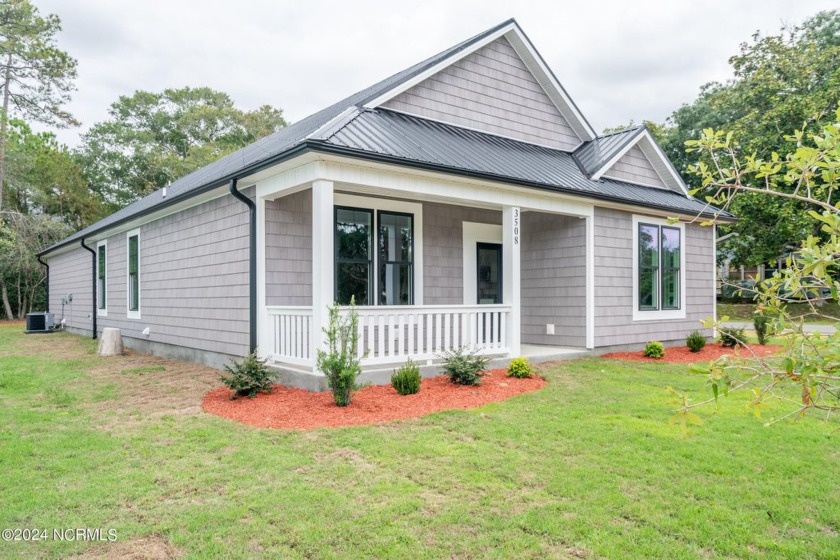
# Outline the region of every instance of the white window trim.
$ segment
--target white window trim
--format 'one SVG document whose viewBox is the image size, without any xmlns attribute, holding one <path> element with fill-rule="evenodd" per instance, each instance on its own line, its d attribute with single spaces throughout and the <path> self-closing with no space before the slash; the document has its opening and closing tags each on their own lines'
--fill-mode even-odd
<svg viewBox="0 0 840 560">
<path fill-rule="evenodd" d="M 423 226 L 422 215 L 423 205 L 418 203 L 338 193 L 334 193 L 334 206 L 344 206 L 374 211 L 374 223 L 379 210 L 390 212 L 399 212 L 413 215 L 414 241 L 413 269 L 414 306 L 423 305 L 423 278 L 424 274 L 423 261 Z M 373 294 L 377 294 L 378 286 L 378 247 L 372 247 Z M 373 223 L 374 230 L 379 224 Z M 364 307 L 376 307 L 376 304 Z M 377 232 L 373 231 L 375 240 Z"/>
<path fill-rule="evenodd" d="M 97 317 L 108 317 L 108 296 L 110 291 L 108 287 L 108 268 L 109 262 L 107 244 L 107 238 L 97 242 L 96 249 L 96 268 L 97 272 L 94 293 L 97 311 Z M 104 281 L 105 289 L 104 308 L 99 308 L 99 251 L 100 247 L 105 247 L 105 276 Z"/>
<path fill-rule="evenodd" d="M 141 285 L 140 248 L 141 244 L 140 229 L 138 228 L 127 232 L 126 233 L 126 300 L 126 315 L 128 319 L 141 319 L 142 299 L 140 296 Z M 138 309 L 135 311 L 130 310 L 130 301 L 129 250 L 129 239 L 135 236 L 138 238 Z"/>
<path fill-rule="evenodd" d="M 685 224 L 681 222 L 670 224 L 667 219 L 632 214 L 633 242 L 632 269 L 632 282 L 633 290 L 632 297 L 633 321 L 653 321 L 685 319 L 687 303 L 686 298 L 686 247 Z M 639 247 L 638 232 L 640 223 L 676 228 L 680 230 L 680 309 L 674 310 L 639 310 Z M 661 286 L 659 295 L 661 299 Z"/>
<path fill-rule="evenodd" d="M 477 242 L 503 244 L 503 226 L 492 224 L 468 222 L 463 222 L 463 305 L 477 305 L 477 287 L 476 283 L 477 273 Z M 503 277 L 503 283 L 508 280 Z"/>
</svg>

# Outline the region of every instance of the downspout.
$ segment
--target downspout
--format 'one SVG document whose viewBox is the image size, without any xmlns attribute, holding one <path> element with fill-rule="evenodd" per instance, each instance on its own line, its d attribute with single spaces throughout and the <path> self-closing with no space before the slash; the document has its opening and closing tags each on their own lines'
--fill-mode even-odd
<svg viewBox="0 0 840 560">
<path fill-rule="evenodd" d="M 49 298 L 50 267 L 47 263 L 43 261 L 40 255 L 37 258 L 38 262 L 45 267 L 46 271 L 45 296 L 45 312 L 49 312 L 50 303 Z"/>
<path fill-rule="evenodd" d="M 81 239 L 81 246 L 92 254 L 92 322 L 93 330 L 92 339 L 97 339 L 97 295 L 96 291 L 97 277 L 97 268 L 96 251 L 85 244 L 84 238 Z"/>
<path fill-rule="evenodd" d="M 229 190 L 232 195 L 248 206 L 249 212 L 249 331 L 249 353 L 254 353 L 257 348 L 257 279 L 256 275 L 257 253 L 256 205 L 251 199 L 241 193 L 237 188 L 237 178 L 230 179 Z"/>
</svg>

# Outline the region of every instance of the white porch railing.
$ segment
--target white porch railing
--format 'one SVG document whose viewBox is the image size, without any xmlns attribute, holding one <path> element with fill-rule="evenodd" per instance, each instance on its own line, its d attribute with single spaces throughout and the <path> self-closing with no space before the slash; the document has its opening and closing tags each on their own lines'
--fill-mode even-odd
<svg viewBox="0 0 840 560">
<path fill-rule="evenodd" d="M 510 345 L 506 324 L 511 310 L 510 305 L 446 305 L 442 306 L 373 306 L 356 308 L 359 316 L 359 340 L 358 353 L 364 365 L 401 362 L 410 357 L 416 361 L 432 360 L 444 352 L 462 347 L 470 347 L 483 354 L 508 354 Z M 284 307 L 272 306 L 267 308 L 272 346 L 268 351 L 275 361 L 301 365 L 313 365 L 315 357 L 315 341 L 312 330 L 312 307 Z"/>
<path fill-rule="evenodd" d="M 305 307 L 268 306 L 269 328 L 273 348 L 268 349 L 274 361 L 300 365 L 310 365 L 314 363 L 315 355 L 312 337 L 312 307 Z"/>
</svg>

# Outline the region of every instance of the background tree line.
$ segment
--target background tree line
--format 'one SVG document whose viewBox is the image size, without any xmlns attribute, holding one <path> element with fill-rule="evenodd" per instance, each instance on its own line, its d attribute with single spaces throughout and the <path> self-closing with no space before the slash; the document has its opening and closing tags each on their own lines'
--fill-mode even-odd
<svg viewBox="0 0 840 560">
<path fill-rule="evenodd" d="M 33 133 L 30 123 L 46 124 L 56 128 L 80 125 L 63 107 L 70 99 L 77 73 L 77 61 L 58 47 L 56 36 L 62 25 L 56 14 L 42 15 L 29 0 L 0 0 L 0 91 L 3 97 L 0 112 L 0 318 L 22 318 L 27 312 L 44 308 L 44 269 L 33 255 L 47 246 L 195 170 L 287 125 L 281 109 L 266 105 L 250 112 L 237 108 L 229 95 L 206 87 L 169 89 L 159 92 L 138 91 L 118 99 L 110 106 L 108 120 L 92 125 L 75 150 L 59 144 L 53 133 Z"/>
<path fill-rule="evenodd" d="M 119 98 L 110 106 L 107 119 L 92 125 L 75 150 L 59 144 L 53 133 L 34 133 L 29 124 L 40 123 L 55 127 L 78 126 L 78 122 L 63 107 L 71 99 L 78 62 L 58 46 L 56 36 L 62 25 L 57 14 L 42 15 L 29 0 L 0 0 L 0 223 L 0 318 L 22 317 L 27 311 L 43 308 L 43 269 L 34 257 L 34 252 L 199 168 L 287 125 L 281 109 L 265 105 L 251 112 L 237 108 L 228 94 L 204 87 L 169 89 L 159 92 L 138 91 Z M 774 35 L 755 34 L 730 60 L 734 76 L 729 82 L 704 84 L 696 100 L 677 109 L 665 123 L 646 123 L 689 185 L 700 188 L 698 176 L 688 170 L 699 154 L 686 154 L 685 141 L 698 139 L 707 127 L 732 132 L 741 142 L 738 149 L 743 156 L 788 153 L 797 146 L 784 135 L 805 125 L 817 125 L 834 114 L 840 98 L 840 11 L 820 12 L 798 26 L 787 26 Z M 742 221 L 723 230 L 740 234 L 732 247 L 735 264 L 755 265 L 775 260 L 787 247 L 811 234 L 821 235 L 819 225 L 797 201 L 778 197 L 770 199 L 746 192 L 729 206 Z"/>
</svg>

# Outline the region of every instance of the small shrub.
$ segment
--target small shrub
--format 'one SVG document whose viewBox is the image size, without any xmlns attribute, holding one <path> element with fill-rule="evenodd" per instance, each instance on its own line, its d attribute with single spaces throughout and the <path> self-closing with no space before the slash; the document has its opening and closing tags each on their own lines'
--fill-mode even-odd
<svg viewBox="0 0 840 560">
<path fill-rule="evenodd" d="M 744 329 L 731 328 L 727 327 L 721 327 L 719 330 L 719 339 L 723 347 L 733 348 L 737 345 L 740 346 L 744 346 L 745 336 Z"/>
<path fill-rule="evenodd" d="M 770 327 L 771 319 L 768 317 L 760 313 L 756 313 L 753 318 L 753 322 L 759 345 L 765 345 L 770 335 Z"/>
<path fill-rule="evenodd" d="M 691 331 L 686 339 L 686 345 L 690 351 L 695 353 L 698 352 L 704 348 L 706 344 L 706 338 L 697 330 Z"/>
<path fill-rule="evenodd" d="M 656 359 L 660 359 L 664 356 L 665 352 L 664 347 L 662 343 L 657 341 L 653 341 L 646 344 L 644 351 L 644 356 Z"/>
<path fill-rule="evenodd" d="M 225 366 L 225 370 L 229 375 L 220 375 L 220 380 L 233 391 L 232 400 L 242 396 L 252 397 L 259 393 L 270 393 L 272 389 L 269 370 L 264 363 L 257 358 L 256 354 L 252 353 L 239 363 L 235 361 L 229 366 Z"/>
<path fill-rule="evenodd" d="M 405 364 L 393 372 L 391 379 L 391 383 L 394 389 L 401 395 L 417 394 L 420 390 L 421 378 L 420 372 L 418 366 L 409 358 Z"/>
<path fill-rule="evenodd" d="M 525 357 L 519 357 L 512 360 L 509 365 L 507 372 L 508 376 L 516 378 L 531 378 L 534 374 L 532 366 Z"/>
<path fill-rule="evenodd" d="M 342 317 L 339 305 L 329 307 L 329 325 L 323 329 L 326 339 L 328 351 L 318 350 L 317 355 L 317 368 L 325 375 L 327 383 L 336 404 L 343 407 L 350 404 L 353 391 L 359 388 L 357 378 L 361 371 L 360 360 L 357 356 L 358 334 L 358 314 L 355 308 L 352 298 L 350 308 L 346 316 Z"/>
<path fill-rule="evenodd" d="M 489 361 L 489 358 L 477 354 L 473 351 L 464 347 L 446 352 L 441 355 L 443 359 L 443 370 L 449 377 L 451 382 L 455 384 L 466 385 L 480 385 L 482 377 Z"/>
</svg>

